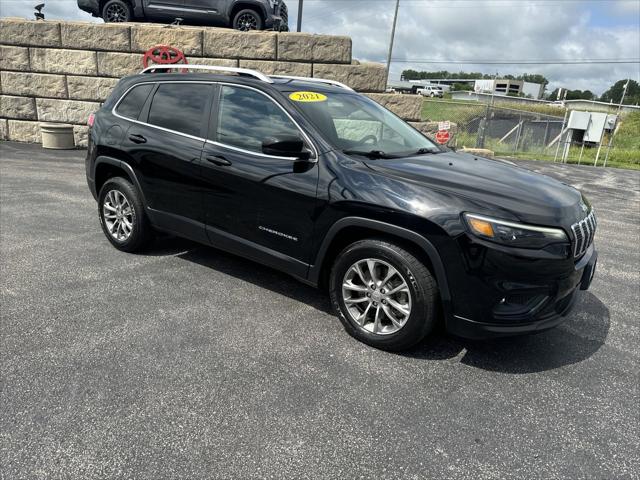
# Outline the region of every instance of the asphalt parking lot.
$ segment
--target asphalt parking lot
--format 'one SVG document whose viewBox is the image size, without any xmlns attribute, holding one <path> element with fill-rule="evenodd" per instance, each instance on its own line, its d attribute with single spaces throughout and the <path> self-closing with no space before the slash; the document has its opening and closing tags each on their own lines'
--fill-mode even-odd
<svg viewBox="0 0 640 480">
<path fill-rule="evenodd" d="M 45 152 L 38 146 L 0 143 L 1 324 L 0 329 L 0 478 L 125 478 L 148 479 L 173 478 L 487 478 L 640 478 L 639 402 L 640 172 L 528 162 L 521 163 L 583 189 L 598 211 L 599 268 L 590 291 L 582 293 L 575 310 L 562 326 L 540 335 L 475 343 L 439 335 L 403 355 L 377 351 L 350 338 L 333 315 L 326 295 L 275 271 L 202 245 L 165 237 L 146 255 L 123 254 L 111 247 L 99 228 L 96 204 L 84 183 L 84 151 Z"/>
</svg>

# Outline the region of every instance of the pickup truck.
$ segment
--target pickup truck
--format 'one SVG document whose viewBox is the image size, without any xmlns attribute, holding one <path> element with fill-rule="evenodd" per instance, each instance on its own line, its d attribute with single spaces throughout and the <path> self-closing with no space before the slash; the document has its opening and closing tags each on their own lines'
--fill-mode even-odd
<svg viewBox="0 0 640 480">
<path fill-rule="evenodd" d="M 441 87 L 437 86 L 427 86 L 417 90 L 417 93 L 423 96 L 436 97 L 442 98 L 443 96 L 443 91 Z"/>
<path fill-rule="evenodd" d="M 77 0 L 78 7 L 96 17 L 101 17 L 106 23 L 137 21 L 170 22 L 179 19 L 186 24 L 197 25 L 211 25 L 229 27 L 242 31 L 270 29 L 282 31 L 288 30 L 288 12 L 286 4 L 281 0 Z"/>
</svg>

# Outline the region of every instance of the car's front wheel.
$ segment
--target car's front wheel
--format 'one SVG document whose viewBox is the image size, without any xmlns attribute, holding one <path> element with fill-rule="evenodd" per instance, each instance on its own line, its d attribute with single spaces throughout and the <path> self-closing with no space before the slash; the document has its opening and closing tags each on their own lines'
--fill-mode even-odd
<svg viewBox="0 0 640 480">
<path fill-rule="evenodd" d="M 146 217 L 140 195 L 135 187 L 126 179 L 119 177 L 114 177 L 105 182 L 100 191 L 98 199 L 100 221 L 104 234 L 114 247 L 124 252 L 133 252 L 142 250 L 153 237 L 153 230 Z"/>
<path fill-rule="evenodd" d="M 132 12 L 129 4 L 122 0 L 110 0 L 104 4 L 102 11 L 102 18 L 107 23 L 112 23 L 129 22 L 132 18 Z"/>
<path fill-rule="evenodd" d="M 402 350 L 410 347 L 422 340 L 433 328 L 436 322 L 437 286 L 428 268 L 410 252 L 398 245 L 382 240 L 368 239 L 354 243 L 341 252 L 334 262 L 329 281 L 331 301 L 346 330 L 354 337 L 374 347 L 389 350 Z"/>
<path fill-rule="evenodd" d="M 261 17 L 257 11 L 250 9 L 243 9 L 238 12 L 235 16 L 233 22 L 233 28 L 237 30 L 243 31 L 258 30 L 262 30 L 263 26 L 263 22 Z"/>
</svg>

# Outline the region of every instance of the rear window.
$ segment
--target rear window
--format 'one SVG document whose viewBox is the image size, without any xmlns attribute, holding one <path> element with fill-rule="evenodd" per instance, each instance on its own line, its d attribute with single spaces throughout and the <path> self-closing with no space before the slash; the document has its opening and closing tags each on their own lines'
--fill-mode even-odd
<svg viewBox="0 0 640 480">
<path fill-rule="evenodd" d="M 160 85 L 153 98 L 149 112 L 148 123 L 157 126 L 178 132 L 199 137 L 203 135 L 201 131 L 204 120 L 204 114 L 212 86 L 208 84 L 198 84 L 182 83 L 169 83 Z"/>
<path fill-rule="evenodd" d="M 129 91 L 117 106 L 116 111 L 121 116 L 132 119 L 137 120 L 148 96 L 153 88 L 153 84 L 143 84 L 135 87 Z"/>
</svg>

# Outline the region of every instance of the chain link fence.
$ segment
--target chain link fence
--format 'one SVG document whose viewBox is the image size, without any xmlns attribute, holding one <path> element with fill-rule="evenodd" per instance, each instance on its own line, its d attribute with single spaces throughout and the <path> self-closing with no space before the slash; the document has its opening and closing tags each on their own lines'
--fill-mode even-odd
<svg viewBox="0 0 640 480">
<path fill-rule="evenodd" d="M 571 132 L 566 129 L 568 114 L 564 108 L 549 106 L 540 107 L 540 112 L 523 110 L 479 103 L 444 100 L 426 99 L 423 106 L 423 118 L 433 125 L 432 130 L 436 130 L 436 122 L 451 122 L 449 146 L 456 148 L 481 148 L 493 151 L 496 156 L 546 160 L 568 163 L 599 165 L 622 166 L 633 168 L 640 168 L 640 135 L 635 124 L 640 122 L 640 112 L 621 116 L 614 130 L 605 132 L 600 142 L 584 142 L 571 136 Z"/>
</svg>

